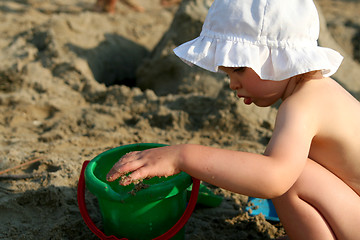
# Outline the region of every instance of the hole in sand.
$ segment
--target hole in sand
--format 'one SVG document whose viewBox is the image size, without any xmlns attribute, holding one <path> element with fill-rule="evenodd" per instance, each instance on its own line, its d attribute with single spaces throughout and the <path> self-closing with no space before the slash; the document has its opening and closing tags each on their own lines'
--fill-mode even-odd
<svg viewBox="0 0 360 240">
<path fill-rule="evenodd" d="M 67 47 L 74 52 L 80 57 L 86 59 L 95 79 L 99 82 L 103 83 L 107 86 L 114 85 L 124 85 L 132 87 L 136 85 L 136 70 L 146 56 L 148 56 L 149 52 L 146 48 L 121 36 L 114 34 L 105 34 L 105 40 L 100 43 L 96 48 L 86 49 L 76 46 L 72 44 L 68 44 Z"/>
</svg>

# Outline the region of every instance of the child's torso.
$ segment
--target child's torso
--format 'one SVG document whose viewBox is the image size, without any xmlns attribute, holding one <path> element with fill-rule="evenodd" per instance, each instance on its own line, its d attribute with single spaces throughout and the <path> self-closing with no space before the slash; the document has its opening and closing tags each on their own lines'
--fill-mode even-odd
<svg viewBox="0 0 360 240">
<path fill-rule="evenodd" d="M 309 157 L 322 165 L 339 177 L 351 187 L 360 195 L 360 107 L 360 103 L 334 81 L 330 79 L 323 79 L 316 82 L 315 89 L 317 93 L 316 99 L 314 99 L 314 103 L 318 108 L 319 123 L 317 134 L 312 140 Z"/>
</svg>

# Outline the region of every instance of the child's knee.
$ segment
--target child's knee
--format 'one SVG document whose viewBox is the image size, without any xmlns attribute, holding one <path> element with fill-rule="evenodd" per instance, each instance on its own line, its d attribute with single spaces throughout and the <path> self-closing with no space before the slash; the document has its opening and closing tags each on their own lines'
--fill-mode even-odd
<svg viewBox="0 0 360 240">
<path fill-rule="evenodd" d="M 288 202 L 295 198 L 297 198 L 299 197 L 298 192 L 296 186 L 296 182 L 290 189 L 280 196 L 277 197 L 272 199 L 273 202 L 276 206 L 278 202 L 281 202 L 283 204 L 284 202 Z"/>
<path fill-rule="evenodd" d="M 280 200 L 284 201 L 285 200 L 295 200 L 301 198 L 306 195 L 310 193 L 314 194 L 315 192 L 319 190 L 320 189 L 315 189 L 318 184 L 315 181 L 319 182 L 318 179 L 322 175 L 322 171 L 324 171 L 323 167 L 321 166 L 317 163 L 310 159 L 309 158 L 303 170 L 295 182 L 289 189 L 289 190 L 282 195 L 274 199 L 274 201 Z"/>
</svg>

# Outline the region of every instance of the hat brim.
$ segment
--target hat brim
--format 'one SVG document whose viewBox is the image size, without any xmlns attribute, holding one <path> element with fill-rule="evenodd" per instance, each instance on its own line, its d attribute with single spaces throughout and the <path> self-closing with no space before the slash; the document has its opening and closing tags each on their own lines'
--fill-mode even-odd
<svg viewBox="0 0 360 240">
<path fill-rule="evenodd" d="M 224 39 L 211 38 L 200 34 L 200 36 L 179 46 L 174 49 L 174 53 L 185 62 L 191 65 L 196 65 L 207 70 L 214 72 L 219 72 L 219 66 L 230 67 L 250 67 L 258 74 L 261 79 L 279 81 L 304 73 L 317 70 L 321 70 L 325 77 L 330 76 L 336 72 L 344 58 L 339 53 L 331 49 L 317 46 L 316 42 L 313 44 L 302 45 L 299 47 L 290 46 L 282 47 L 269 47 L 265 45 L 255 44 L 249 41 L 236 41 Z"/>
</svg>

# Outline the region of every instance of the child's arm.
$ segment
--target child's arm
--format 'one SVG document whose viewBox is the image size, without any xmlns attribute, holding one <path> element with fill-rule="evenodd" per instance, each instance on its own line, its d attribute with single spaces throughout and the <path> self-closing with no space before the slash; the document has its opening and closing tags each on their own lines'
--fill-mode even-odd
<svg viewBox="0 0 360 240">
<path fill-rule="evenodd" d="M 308 112 L 300 111 L 290 104 L 286 104 L 279 109 L 275 128 L 273 136 L 266 150 L 265 155 L 208 147 L 199 145 L 177 145 L 151 149 L 139 152 L 133 152 L 126 155 L 117 163 L 114 166 L 108 174 L 108 180 L 112 181 L 128 172 L 132 172 L 129 178 L 124 178 L 120 183 L 125 185 L 129 184 L 133 181 L 139 179 L 156 176 L 169 176 L 184 171 L 197 178 L 220 187 L 236 192 L 251 196 L 266 198 L 271 198 L 282 194 L 289 189 L 296 180 L 302 171 L 308 156 L 311 140 L 314 135 L 314 128 L 310 126 L 314 123 Z"/>
</svg>

